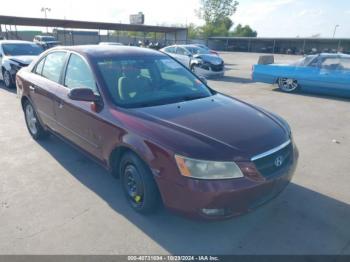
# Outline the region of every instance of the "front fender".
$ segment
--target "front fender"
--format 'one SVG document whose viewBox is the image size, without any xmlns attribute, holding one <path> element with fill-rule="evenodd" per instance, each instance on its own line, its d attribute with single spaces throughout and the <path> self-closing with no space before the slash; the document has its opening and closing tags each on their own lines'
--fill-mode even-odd
<svg viewBox="0 0 350 262">
<path fill-rule="evenodd" d="M 120 140 L 111 145 L 109 149 L 107 154 L 109 155 L 108 167 L 110 168 L 114 166 L 114 164 L 110 162 L 113 160 L 111 157 L 114 152 L 119 149 L 126 149 L 131 151 L 138 155 L 145 163 L 147 163 L 154 174 L 159 173 L 160 170 L 164 169 L 164 160 L 174 155 L 169 151 L 165 149 L 162 146 L 148 140 L 136 134 L 130 133 L 124 133 L 120 138 Z"/>
<path fill-rule="evenodd" d="M 3 59 L 2 62 L 2 69 L 8 70 L 6 71 L 11 71 L 11 68 L 10 61 L 6 59 Z M 4 70 L 0 70 L 2 71 Z"/>
</svg>

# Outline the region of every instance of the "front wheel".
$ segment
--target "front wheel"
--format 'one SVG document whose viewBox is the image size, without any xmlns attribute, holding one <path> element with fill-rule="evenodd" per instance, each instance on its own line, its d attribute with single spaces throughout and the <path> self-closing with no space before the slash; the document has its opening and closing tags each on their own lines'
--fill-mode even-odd
<svg viewBox="0 0 350 262">
<path fill-rule="evenodd" d="M 193 63 L 190 67 L 190 69 L 195 75 L 196 73 L 196 67 Z"/>
<path fill-rule="evenodd" d="M 297 80 L 290 78 L 279 78 L 278 81 L 278 86 L 281 91 L 290 93 L 298 91 L 300 88 L 299 84 L 298 84 Z"/>
<path fill-rule="evenodd" d="M 28 130 L 30 134 L 35 140 L 39 140 L 47 137 L 48 136 L 48 132 L 44 130 L 37 117 L 37 115 L 32 105 L 29 101 L 25 101 L 23 109 L 24 109 L 25 119 Z"/>
<path fill-rule="evenodd" d="M 3 72 L 3 79 L 5 86 L 5 87 L 9 89 L 14 87 L 14 83 L 11 75 L 9 71 L 5 70 Z"/>
<path fill-rule="evenodd" d="M 148 167 L 141 159 L 131 152 L 126 152 L 122 158 L 120 164 L 120 168 L 121 180 L 124 192 L 128 201 L 135 211 L 145 214 L 155 211 L 158 206 L 160 201 L 160 197 L 158 189 L 152 173 Z"/>
</svg>

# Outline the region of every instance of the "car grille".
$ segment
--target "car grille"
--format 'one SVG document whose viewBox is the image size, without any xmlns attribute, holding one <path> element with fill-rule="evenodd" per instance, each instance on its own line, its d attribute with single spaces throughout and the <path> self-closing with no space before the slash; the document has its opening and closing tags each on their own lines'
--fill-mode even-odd
<svg viewBox="0 0 350 262">
<path fill-rule="evenodd" d="M 293 147 L 292 143 L 289 143 L 289 144 L 279 150 L 268 155 L 257 159 L 253 161 L 257 169 L 263 176 L 268 177 L 272 176 L 278 171 L 289 165 L 292 160 L 293 156 Z M 276 165 L 276 159 L 279 158 L 280 156 L 283 160 L 281 165 Z"/>
<path fill-rule="evenodd" d="M 210 66 L 210 64 L 208 63 L 204 63 L 200 65 L 201 68 L 207 70 L 209 70 Z"/>
<path fill-rule="evenodd" d="M 222 63 L 218 65 L 211 65 L 211 70 L 217 72 L 223 71 L 224 65 L 224 63 Z"/>
</svg>

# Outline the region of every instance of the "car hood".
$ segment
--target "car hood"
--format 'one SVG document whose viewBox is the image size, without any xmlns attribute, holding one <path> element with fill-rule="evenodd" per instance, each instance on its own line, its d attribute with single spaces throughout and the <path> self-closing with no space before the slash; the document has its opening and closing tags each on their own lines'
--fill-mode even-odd
<svg viewBox="0 0 350 262">
<path fill-rule="evenodd" d="M 24 65 L 29 65 L 33 60 L 33 59 L 37 57 L 35 56 L 12 56 L 7 58 L 10 60 Z"/>
<path fill-rule="evenodd" d="M 223 62 L 222 58 L 214 54 L 197 54 L 199 55 L 195 55 L 194 58 L 199 58 L 206 62 L 208 62 L 214 65 L 218 65 L 222 63 L 223 63 Z"/>
<path fill-rule="evenodd" d="M 205 143 L 208 150 L 205 152 L 206 158 L 211 157 L 210 154 L 218 150 L 231 150 L 232 154 L 239 154 L 243 159 L 250 158 L 255 155 L 264 152 L 280 145 L 288 140 L 289 135 L 278 120 L 274 118 L 270 115 L 247 104 L 220 94 L 211 97 L 178 103 L 137 109 L 133 109 L 134 113 L 139 117 L 149 120 L 163 127 L 165 126 L 172 130 L 176 130 L 186 136 L 193 136 Z M 181 144 L 190 151 L 196 146 L 195 144 L 187 144 L 188 140 L 178 135 L 172 140 L 172 143 Z M 211 148 L 216 148 L 212 152 Z M 189 153 L 185 155 L 191 155 L 191 151 Z M 182 150 L 186 152 L 186 148 Z"/>
</svg>

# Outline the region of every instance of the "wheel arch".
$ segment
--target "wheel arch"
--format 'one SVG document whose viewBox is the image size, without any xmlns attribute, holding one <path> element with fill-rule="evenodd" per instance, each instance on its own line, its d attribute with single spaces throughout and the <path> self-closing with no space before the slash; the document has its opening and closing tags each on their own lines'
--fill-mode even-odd
<svg viewBox="0 0 350 262">
<path fill-rule="evenodd" d="M 10 71 L 11 69 L 11 67 L 9 61 L 5 60 L 2 62 L 1 68 L 2 66 L 2 74 L 5 70 Z"/>
<path fill-rule="evenodd" d="M 129 144 L 125 143 L 115 146 L 109 155 L 108 160 L 108 167 L 110 171 L 115 177 L 119 178 L 119 164 L 122 157 L 125 153 L 129 152 L 134 154 L 138 157 L 151 169 L 152 169 L 149 163 L 154 157 L 153 153 L 151 152 L 150 148 L 147 147 L 145 143 L 141 141 L 137 141 L 133 140 L 133 142 Z"/>
<path fill-rule="evenodd" d="M 126 152 L 130 152 L 135 153 L 130 147 L 124 145 L 120 145 L 120 146 L 115 147 L 111 152 L 108 159 L 108 164 L 110 171 L 112 174 L 114 176 L 118 178 L 120 177 L 119 170 L 119 164 L 122 157 Z"/>
<path fill-rule="evenodd" d="M 31 102 L 29 98 L 26 96 L 22 96 L 21 98 L 21 102 L 22 110 L 24 110 L 24 106 L 26 102 Z"/>
</svg>

